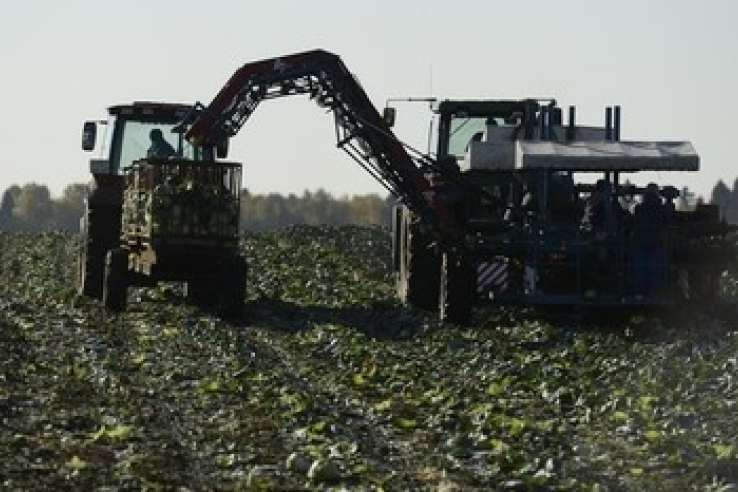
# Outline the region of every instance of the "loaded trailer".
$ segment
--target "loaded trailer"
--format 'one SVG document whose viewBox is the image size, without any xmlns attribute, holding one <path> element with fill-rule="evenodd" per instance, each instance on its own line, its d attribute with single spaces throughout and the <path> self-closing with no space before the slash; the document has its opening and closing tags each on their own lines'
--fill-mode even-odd
<svg viewBox="0 0 738 492">
<path fill-rule="evenodd" d="M 136 103 L 111 107 L 103 149 L 108 149 L 104 158 L 91 160 L 93 179 L 82 224 L 83 238 L 80 256 L 80 292 L 99 299 L 111 310 L 122 311 L 126 306 L 128 288 L 134 286 L 152 286 L 161 281 L 185 281 L 187 297 L 194 302 L 213 309 L 225 316 L 236 318 L 243 316 L 247 273 L 246 262 L 239 248 L 241 165 L 217 160 L 214 154 L 206 154 L 186 144 L 178 130 L 192 108 L 164 103 Z M 151 132 L 160 133 L 174 152 L 166 157 L 152 155 Z M 94 149 L 98 123 L 92 122 L 85 125 L 83 148 Z"/>
</svg>

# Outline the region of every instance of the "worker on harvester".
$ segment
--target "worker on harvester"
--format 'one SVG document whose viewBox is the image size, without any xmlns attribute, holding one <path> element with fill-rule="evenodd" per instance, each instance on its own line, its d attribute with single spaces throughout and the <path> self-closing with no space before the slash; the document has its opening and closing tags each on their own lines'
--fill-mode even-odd
<svg viewBox="0 0 738 492">
<path fill-rule="evenodd" d="M 610 185 L 605 179 L 601 179 L 596 182 L 594 189 L 584 203 L 584 211 L 582 219 L 582 229 L 600 240 L 604 236 L 605 232 L 606 207 L 610 199 L 610 193 L 609 191 Z"/>
<path fill-rule="evenodd" d="M 633 288 L 635 296 L 642 296 L 656 293 L 665 284 L 668 214 L 660 196 L 658 185 L 650 183 L 646 188 L 642 201 L 634 208 L 631 239 L 632 249 L 632 262 Z"/>
<path fill-rule="evenodd" d="M 579 219 L 582 214 L 582 206 L 579 200 L 571 174 L 555 173 L 551 177 L 549 185 L 548 201 L 549 203 L 548 207 L 550 218 L 554 223 L 565 225 L 575 224 Z"/>
<path fill-rule="evenodd" d="M 612 184 L 607 179 L 600 179 L 595 184 L 590 194 L 584 202 L 584 210 L 581 220 L 580 226 L 586 237 L 590 238 L 594 246 L 589 256 L 585 258 L 586 266 L 585 282 L 588 288 L 588 295 L 595 295 L 597 290 L 606 290 L 614 286 L 607 284 L 616 267 L 616 251 L 613 246 L 613 237 L 617 237 L 617 231 L 626 231 L 630 228 L 631 219 L 630 215 L 621 205 L 614 193 Z"/>
</svg>

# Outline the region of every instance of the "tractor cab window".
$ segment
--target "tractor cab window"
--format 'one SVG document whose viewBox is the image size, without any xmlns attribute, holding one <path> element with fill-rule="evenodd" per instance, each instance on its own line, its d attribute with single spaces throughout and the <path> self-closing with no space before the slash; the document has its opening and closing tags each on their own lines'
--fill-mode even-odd
<svg viewBox="0 0 738 492">
<path fill-rule="evenodd" d="M 450 120 L 449 131 L 448 153 L 455 156 L 458 161 L 463 160 L 473 142 L 487 139 L 487 131 L 490 126 L 511 126 L 504 123 L 501 119 L 489 116 L 455 116 Z"/>
<path fill-rule="evenodd" d="M 486 128 L 487 122 L 487 118 L 483 117 L 455 117 L 450 121 L 448 153 L 455 156 L 457 160 L 462 160 L 469 149 L 470 143 L 474 140 L 481 140 Z"/>
<path fill-rule="evenodd" d="M 181 145 L 180 140 L 180 134 L 171 132 L 175 125 L 174 123 L 146 122 L 129 120 L 118 124 L 124 124 L 120 146 L 119 170 L 122 171 L 136 161 L 147 157 L 147 153 L 152 144 L 151 137 L 152 130 L 161 130 L 161 135 L 165 141 L 175 149 L 177 157 L 187 159 L 193 159 L 194 153 L 191 145 L 187 144 Z"/>
<path fill-rule="evenodd" d="M 112 154 L 116 123 L 116 119 L 114 117 L 110 117 L 105 125 L 105 133 L 102 142 L 101 155 L 108 159 Z"/>
</svg>

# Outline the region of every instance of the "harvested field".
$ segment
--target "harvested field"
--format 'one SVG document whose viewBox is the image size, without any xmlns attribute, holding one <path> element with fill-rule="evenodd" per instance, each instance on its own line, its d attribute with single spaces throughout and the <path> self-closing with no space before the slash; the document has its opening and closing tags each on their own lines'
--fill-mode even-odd
<svg viewBox="0 0 738 492">
<path fill-rule="evenodd" d="M 237 327 L 183 302 L 178 284 L 133 290 L 127 313 L 108 315 L 98 303 L 75 296 L 75 258 L 78 236 L 66 233 L 0 234 L 0 489 L 12 491 L 257 490 L 331 489 L 366 490 L 471 490 L 738 491 L 738 316 L 735 282 L 726 277 L 724 299 L 720 306 L 591 318 L 551 317 L 525 309 L 480 309 L 471 327 L 439 326 L 432 315 L 403 309 L 393 298 L 388 231 L 378 228 L 297 227 L 245 236 L 242 242 L 250 263 L 249 322 Z"/>
</svg>

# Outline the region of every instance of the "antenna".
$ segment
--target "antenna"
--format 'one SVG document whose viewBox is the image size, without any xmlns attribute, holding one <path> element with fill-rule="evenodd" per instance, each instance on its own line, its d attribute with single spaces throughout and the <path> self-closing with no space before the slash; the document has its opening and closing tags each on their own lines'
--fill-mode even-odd
<svg viewBox="0 0 738 492">
<path fill-rule="evenodd" d="M 392 102 L 428 102 L 430 105 L 438 100 L 434 97 L 410 97 L 406 98 L 388 98 L 386 101 L 386 107 Z"/>
<path fill-rule="evenodd" d="M 432 98 L 434 95 L 434 89 L 433 70 L 433 66 L 434 65 L 430 64 L 429 69 L 429 94 Z"/>
</svg>

